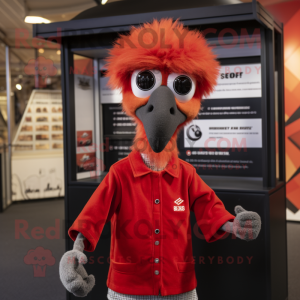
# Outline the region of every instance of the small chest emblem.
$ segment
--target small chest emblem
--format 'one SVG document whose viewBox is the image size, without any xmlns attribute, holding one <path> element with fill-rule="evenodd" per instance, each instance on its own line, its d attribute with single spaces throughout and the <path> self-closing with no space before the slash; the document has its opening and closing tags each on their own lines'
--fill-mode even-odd
<svg viewBox="0 0 300 300">
<path fill-rule="evenodd" d="M 174 211 L 185 211 L 185 206 L 183 205 L 182 207 L 181 204 L 185 201 L 180 198 L 177 199 L 173 202 L 178 205 L 174 206 Z"/>
</svg>

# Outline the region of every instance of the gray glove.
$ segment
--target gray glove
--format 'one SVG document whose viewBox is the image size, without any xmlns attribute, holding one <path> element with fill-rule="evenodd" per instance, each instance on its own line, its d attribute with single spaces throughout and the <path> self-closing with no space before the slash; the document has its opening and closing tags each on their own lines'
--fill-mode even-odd
<svg viewBox="0 0 300 300">
<path fill-rule="evenodd" d="M 84 248 L 84 242 L 85 237 L 80 233 L 79 233 L 74 243 L 73 250 L 66 252 L 63 256 L 60 262 L 59 267 L 60 278 L 65 288 L 76 296 L 79 297 L 84 297 L 91 291 L 95 284 L 95 279 L 93 275 L 88 275 L 86 271 L 83 266 L 88 261 L 86 256 L 83 252 Z"/>
<path fill-rule="evenodd" d="M 255 212 L 247 211 L 240 206 L 236 206 L 235 209 L 236 217 L 233 222 L 226 222 L 220 229 L 226 232 L 232 233 L 237 237 L 244 240 L 249 241 L 256 239 L 261 229 L 261 219 L 259 215 Z"/>
</svg>

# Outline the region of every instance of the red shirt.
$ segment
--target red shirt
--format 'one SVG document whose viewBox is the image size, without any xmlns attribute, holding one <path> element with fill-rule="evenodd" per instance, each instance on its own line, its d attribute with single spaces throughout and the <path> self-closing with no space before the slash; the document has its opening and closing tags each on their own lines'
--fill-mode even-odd
<svg viewBox="0 0 300 300">
<path fill-rule="evenodd" d="M 119 293 L 135 295 L 156 295 L 160 292 L 163 296 L 183 293 L 194 289 L 197 284 L 194 267 L 191 238 L 190 211 L 194 212 L 198 223 L 207 241 L 212 242 L 222 237 L 226 232 L 217 232 L 222 225 L 235 218 L 225 208 L 212 189 L 207 186 L 197 174 L 194 167 L 188 163 L 174 156 L 166 168 L 162 171 L 153 171 L 147 168 L 138 152 L 132 151 L 129 156 L 114 164 L 69 230 L 70 237 L 75 240 L 79 231 L 86 237 L 85 246 L 85 251 L 94 251 L 101 234 L 104 224 L 111 221 L 111 232 L 110 267 L 107 282 L 109 288 Z"/>
</svg>

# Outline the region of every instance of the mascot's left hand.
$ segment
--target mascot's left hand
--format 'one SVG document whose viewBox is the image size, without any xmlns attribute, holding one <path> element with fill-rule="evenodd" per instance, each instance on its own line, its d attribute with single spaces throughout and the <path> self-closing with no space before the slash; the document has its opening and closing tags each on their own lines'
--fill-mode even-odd
<svg viewBox="0 0 300 300">
<path fill-rule="evenodd" d="M 236 206 L 235 209 L 236 217 L 233 222 L 227 222 L 220 228 L 224 231 L 235 234 L 237 237 L 243 240 L 250 241 L 256 239 L 261 229 L 261 219 L 259 215 L 255 212 L 247 211 L 243 208 L 240 206 Z"/>
</svg>

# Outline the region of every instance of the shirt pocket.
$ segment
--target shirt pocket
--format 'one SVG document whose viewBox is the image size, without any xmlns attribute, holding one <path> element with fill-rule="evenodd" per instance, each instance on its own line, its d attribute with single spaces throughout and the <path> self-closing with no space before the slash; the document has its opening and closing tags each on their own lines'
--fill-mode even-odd
<svg viewBox="0 0 300 300">
<path fill-rule="evenodd" d="M 114 271 L 121 273 L 132 273 L 136 271 L 137 263 L 126 263 L 116 262 L 112 260 L 110 260 L 111 266 L 112 267 Z"/>
<path fill-rule="evenodd" d="M 177 262 L 177 266 L 178 272 L 187 272 L 194 271 L 194 262 Z"/>
</svg>

